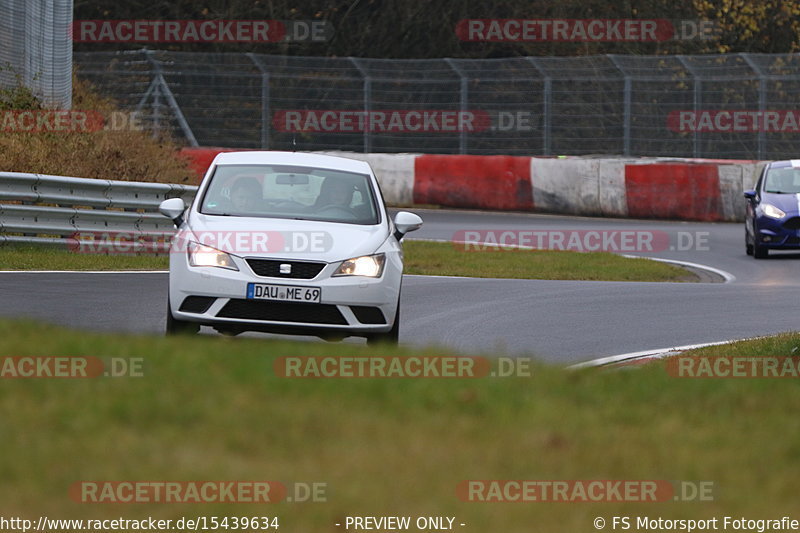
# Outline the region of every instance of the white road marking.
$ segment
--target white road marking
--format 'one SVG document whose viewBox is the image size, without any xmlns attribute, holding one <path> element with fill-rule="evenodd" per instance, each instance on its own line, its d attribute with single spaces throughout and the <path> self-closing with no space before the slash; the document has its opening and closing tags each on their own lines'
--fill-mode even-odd
<svg viewBox="0 0 800 533">
<path fill-rule="evenodd" d="M 711 346 L 723 345 L 745 340 L 751 340 L 752 338 L 747 339 L 737 339 L 681 346 L 676 347 L 647 350 L 599 358 L 567 366 L 570 370 L 603 366 L 615 363 L 630 361 L 643 358 L 661 358 L 679 354 L 685 351 Z"/>
<path fill-rule="evenodd" d="M 692 267 L 711 272 L 721 276 L 725 280 L 724 283 L 729 283 L 736 280 L 735 276 L 723 270 L 697 263 L 677 260 L 641 256 L 627 255 L 623 255 L 623 257 L 634 258 L 642 258 L 660 262 L 670 263 Z"/>
</svg>

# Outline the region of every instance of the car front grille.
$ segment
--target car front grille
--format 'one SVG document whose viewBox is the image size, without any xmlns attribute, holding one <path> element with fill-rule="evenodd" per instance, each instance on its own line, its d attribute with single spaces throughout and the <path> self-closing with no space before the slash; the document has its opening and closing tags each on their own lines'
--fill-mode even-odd
<svg viewBox="0 0 800 533">
<path fill-rule="evenodd" d="M 791 230 L 795 230 L 800 229 L 800 217 L 792 217 L 787 220 L 787 221 L 783 223 L 783 227 L 786 229 Z"/>
<path fill-rule="evenodd" d="M 271 277 L 291 279 L 313 279 L 319 274 L 327 263 L 317 262 L 289 261 L 284 260 L 256 259 L 245 259 L 250 267 L 256 275 L 264 277 Z M 281 274 L 281 265 L 289 265 L 291 270 L 288 274 Z"/>
<path fill-rule="evenodd" d="M 282 302 L 240 299 L 231 299 L 216 316 L 224 318 L 275 321 L 301 323 L 341 325 L 347 325 L 347 321 L 335 305 L 325 304 L 314 304 L 291 302 Z"/>
</svg>

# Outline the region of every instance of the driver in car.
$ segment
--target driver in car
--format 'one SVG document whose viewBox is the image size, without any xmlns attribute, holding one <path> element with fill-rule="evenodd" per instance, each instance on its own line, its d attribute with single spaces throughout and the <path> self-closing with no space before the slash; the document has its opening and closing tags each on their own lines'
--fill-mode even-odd
<svg viewBox="0 0 800 533">
<path fill-rule="evenodd" d="M 336 207 L 350 211 L 350 209 L 355 189 L 352 184 L 345 181 L 335 179 L 328 177 L 323 182 L 321 186 L 320 193 L 315 203 L 315 208 L 319 210 L 325 208 Z"/>
</svg>

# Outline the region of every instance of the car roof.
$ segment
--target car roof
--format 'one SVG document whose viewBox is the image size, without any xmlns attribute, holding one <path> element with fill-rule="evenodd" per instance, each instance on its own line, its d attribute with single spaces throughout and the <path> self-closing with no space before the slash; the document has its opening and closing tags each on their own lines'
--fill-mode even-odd
<svg viewBox="0 0 800 533">
<path fill-rule="evenodd" d="M 800 160 L 783 160 L 781 161 L 775 161 L 770 163 L 770 168 L 785 168 L 789 167 L 796 168 L 800 168 Z"/>
<path fill-rule="evenodd" d="M 239 151 L 235 152 L 221 152 L 215 158 L 212 164 L 217 165 L 237 165 L 241 164 L 254 165 L 258 164 L 269 165 L 294 165 L 371 174 L 371 169 L 368 163 L 359 160 L 335 156 L 303 152 L 267 151 Z"/>
</svg>

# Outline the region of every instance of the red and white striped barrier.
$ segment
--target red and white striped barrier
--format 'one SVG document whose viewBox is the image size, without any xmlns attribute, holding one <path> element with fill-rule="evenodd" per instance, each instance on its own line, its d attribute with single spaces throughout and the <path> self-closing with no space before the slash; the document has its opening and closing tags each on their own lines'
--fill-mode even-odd
<svg viewBox="0 0 800 533">
<path fill-rule="evenodd" d="M 753 187 L 764 162 L 747 161 L 650 158 L 595 158 L 565 157 L 559 158 L 500 156 L 398 154 L 363 154 L 348 152 L 325 152 L 369 162 L 377 175 L 386 201 L 395 205 L 430 204 L 452 207 L 498 210 L 532 211 L 581 215 L 709 221 L 740 221 L 744 215 L 743 190 Z M 217 153 L 230 149 L 188 148 L 181 151 L 201 178 Z"/>
</svg>

